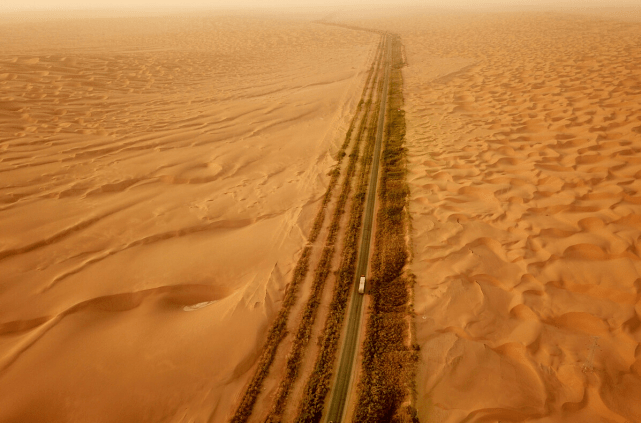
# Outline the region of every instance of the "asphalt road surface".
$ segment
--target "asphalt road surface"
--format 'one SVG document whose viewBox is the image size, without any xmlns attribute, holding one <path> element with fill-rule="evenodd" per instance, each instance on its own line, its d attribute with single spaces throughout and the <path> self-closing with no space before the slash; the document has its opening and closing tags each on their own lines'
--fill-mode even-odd
<svg viewBox="0 0 641 423">
<path fill-rule="evenodd" d="M 368 264 L 371 237 L 378 178 L 378 172 L 383 134 L 391 59 L 391 38 L 386 34 L 386 54 L 384 82 L 378 120 L 378 125 L 366 203 L 365 208 L 362 234 L 359 255 L 353 289 L 352 299 L 347 321 L 347 329 L 342 348 L 337 375 L 331 396 L 326 422 L 338 423 L 342 421 L 346 406 L 347 398 L 352 380 L 352 371 L 358 349 L 357 345 L 362 317 L 362 311 L 363 295 L 358 293 L 358 284 L 361 275 L 366 275 Z"/>
</svg>

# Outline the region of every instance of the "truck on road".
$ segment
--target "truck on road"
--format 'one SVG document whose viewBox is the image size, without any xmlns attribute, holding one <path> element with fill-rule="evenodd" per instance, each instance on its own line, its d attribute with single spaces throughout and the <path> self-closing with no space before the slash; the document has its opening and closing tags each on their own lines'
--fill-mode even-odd
<svg viewBox="0 0 641 423">
<path fill-rule="evenodd" d="M 363 275 L 361 275 L 360 279 L 358 292 L 361 294 L 364 294 L 365 290 L 365 276 Z"/>
</svg>

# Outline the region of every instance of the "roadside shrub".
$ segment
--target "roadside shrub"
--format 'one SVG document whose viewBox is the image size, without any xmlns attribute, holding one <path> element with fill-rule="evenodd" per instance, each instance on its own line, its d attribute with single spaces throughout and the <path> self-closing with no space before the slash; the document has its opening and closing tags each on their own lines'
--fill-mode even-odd
<svg viewBox="0 0 641 423">
<path fill-rule="evenodd" d="M 342 191 L 329 230 L 328 239 L 315 275 L 312 289 L 321 290 L 329 272 L 329 267 L 334 251 L 333 245 L 335 241 L 340 218 L 344 211 L 359 154 L 358 150 L 363 133 L 366 128 L 367 113 L 363 113 L 363 107 L 369 107 L 369 103 L 363 101 L 371 84 L 375 84 L 372 79 L 377 69 L 379 58 L 377 58 L 371 66 L 356 112 L 351 121 L 344 140 L 337 154 L 337 163 L 329 174 L 330 180 L 308 238 L 308 244 L 304 249 L 297 263 L 292 280 L 285 293 L 283 304 L 270 328 L 260 356 L 256 371 L 249 383 L 231 420 L 232 423 L 244 423 L 249 419 L 280 344 L 287 332 L 287 322 L 292 308 L 296 301 L 300 285 L 305 278 L 308 270 L 312 246 L 316 241 L 322 229 L 327 208 L 339 179 L 341 164 L 351 141 L 358 116 L 363 116 L 356 142 L 351 154 Z M 297 375 L 301 357 L 307 343 L 319 300 L 307 301 L 302 321 L 294 341 L 286 367 L 286 378 L 281 383 L 271 416 L 272 421 L 278 421 L 292 385 Z M 371 104 L 371 91 L 369 100 Z"/>
<path fill-rule="evenodd" d="M 406 151 L 404 147 L 405 127 L 402 92 L 402 77 L 400 69 L 403 65 L 400 37 L 393 35 L 392 64 L 388 101 L 386 126 L 379 195 L 379 207 L 372 265 L 373 273 L 370 286 L 370 313 L 363 350 L 363 368 L 358 389 L 358 399 L 354 420 L 359 422 L 418 422 L 417 413 L 412 404 L 415 367 L 418 357 L 418 350 L 410 339 L 412 319 L 411 300 L 412 280 L 405 275 L 404 269 L 409 259 L 409 250 L 406 239 L 409 228 L 406 210 L 409 192 L 406 180 Z M 410 405 L 404 406 L 409 399 Z"/>
<path fill-rule="evenodd" d="M 295 423 L 316 423 L 321 420 L 327 395 L 330 389 L 330 383 L 338 352 L 340 337 L 351 291 L 352 291 L 358 252 L 358 243 L 370 174 L 380 106 L 380 99 L 372 104 L 372 97 L 375 92 L 380 94 L 382 90 L 383 58 L 384 44 L 381 42 L 377 70 L 373 84 L 376 88 L 371 91 L 367 102 L 368 108 L 371 112 L 368 119 L 363 119 L 358 136 L 362 137 L 367 130 L 366 141 L 360 162 L 361 165 L 351 206 L 349 223 L 343 242 L 343 249 L 341 255 L 341 261 L 327 319 L 320 340 L 320 347 L 313 371 L 306 383 L 298 414 Z"/>
</svg>

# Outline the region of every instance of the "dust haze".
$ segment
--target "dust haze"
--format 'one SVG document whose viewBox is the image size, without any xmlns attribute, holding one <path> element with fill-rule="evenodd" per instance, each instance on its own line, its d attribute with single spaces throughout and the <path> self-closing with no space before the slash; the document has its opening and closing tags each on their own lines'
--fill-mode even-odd
<svg viewBox="0 0 641 423">
<path fill-rule="evenodd" d="M 634 6 L 639 3 L 635 0 L 615 0 L 611 1 L 599 0 L 562 0 L 558 1 L 546 0 L 483 0 L 479 1 L 467 0 L 394 1 L 390 0 L 328 0 L 324 1 L 316 0 L 301 1 L 293 0 L 261 1 L 254 0 L 220 1 L 187 0 L 183 1 L 169 0 L 116 0 L 112 1 L 98 0 L 64 0 L 60 1 L 42 0 L 4 0 L 0 6 L 0 11 L 14 11 L 39 9 L 50 10 L 95 9 L 169 9 L 173 10 L 204 9 L 241 9 L 250 10 L 281 9 L 288 8 L 293 9 L 318 8 L 322 9 L 333 8 L 362 8 L 369 9 L 373 7 L 391 6 L 397 11 L 409 11 L 413 9 L 430 8 L 434 7 L 452 9 L 501 9 L 510 10 L 516 8 L 566 8 L 579 10 L 589 8 L 628 6 Z"/>
<path fill-rule="evenodd" d="M 641 422 L 641 185 L 641 15 L 635 1 L 337 1 L 95 1 L 3 0 L 0 5 L 0 422 L 178 423 L 184 421 L 229 422 L 256 372 L 269 329 L 280 311 L 320 209 L 326 206 L 330 217 L 338 196 L 324 198 L 334 175 L 344 175 L 351 152 L 336 173 L 344 140 L 363 135 L 349 127 L 361 111 L 361 101 L 377 60 L 382 31 L 398 34 L 402 43 L 402 113 L 406 122 L 404 157 L 408 190 L 406 239 L 413 257 L 401 271 L 413 274 L 412 338 L 401 341 L 419 356 L 413 393 L 402 399 L 423 423 L 502 421 L 562 422 L 571 421 Z M 294 422 L 315 358 L 340 264 L 332 261 L 326 289 L 318 295 L 321 311 L 285 409 L 284 422 Z M 264 422 L 285 369 L 291 338 L 284 337 L 255 407 L 247 412 L 250 422 Z M 299 298 L 287 322 L 287 334 L 296 333 L 322 251 L 314 246 Z M 320 240 L 330 231 L 327 218 Z"/>
</svg>

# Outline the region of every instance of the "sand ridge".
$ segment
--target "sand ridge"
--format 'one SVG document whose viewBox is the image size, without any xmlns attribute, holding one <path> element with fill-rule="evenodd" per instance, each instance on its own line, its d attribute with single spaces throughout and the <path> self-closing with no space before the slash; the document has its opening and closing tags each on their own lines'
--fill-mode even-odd
<svg viewBox="0 0 641 423">
<path fill-rule="evenodd" d="M 417 333 L 422 355 L 418 381 L 419 409 L 423 421 L 639 421 L 641 416 L 637 399 L 641 394 L 641 292 L 639 240 L 641 154 L 641 50 L 638 24 L 556 13 L 534 14 L 475 14 L 416 18 L 402 32 L 410 66 L 404 70 L 407 119 L 414 254 L 413 272 L 417 275 L 416 297 Z"/>
<path fill-rule="evenodd" d="M 358 99 L 377 37 L 300 21 L 262 17 L 190 16 L 120 18 L 13 23 L 0 29 L 0 274 L 0 421 L 179 421 L 197 418 L 225 421 L 250 372 L 268 323 L 274 315 L 324 189 L 333 158 Z"/>
</svg>

